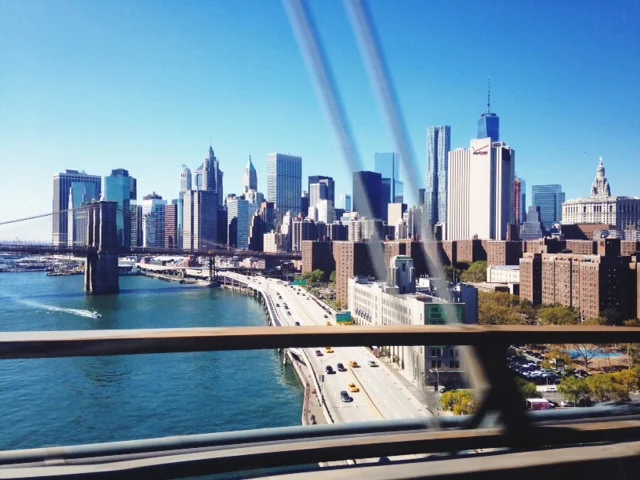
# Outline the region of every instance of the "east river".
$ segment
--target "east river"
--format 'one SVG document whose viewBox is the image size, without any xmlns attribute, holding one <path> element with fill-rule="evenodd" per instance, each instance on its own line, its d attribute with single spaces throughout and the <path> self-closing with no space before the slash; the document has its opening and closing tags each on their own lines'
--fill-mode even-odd
<svg viewBox="0 0 640 480">
<path fill-rule="evenodd" d="M 23 360 L 0 360 L 0 450 L 89 443 L 282 426 L 300 425 L 302 389 L 292 368 L 282 366 L 280 355 L 274 351 L 226 352 Z M 0 332 L 14 331 L 85 330 L 152 328 L 266 326 L 266 317 L 260 305 L 253 298 L 219 289 L 185 286 L 142 277 L 120 277 L 121 294 L 93 297 L 84 294 L 82 276 L 50 277 L 40 273 L 0 273 Z M 93 311 L 100 313 L 102 318 L 90 318 Z"/>
</svg>

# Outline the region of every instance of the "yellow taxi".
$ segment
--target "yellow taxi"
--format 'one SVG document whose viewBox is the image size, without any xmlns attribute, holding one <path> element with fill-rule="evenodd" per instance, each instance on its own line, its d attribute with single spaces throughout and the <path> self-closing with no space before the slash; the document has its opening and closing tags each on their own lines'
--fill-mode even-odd
<svg viewBox="0 0 640 480">
<path fill-rule="evenodd" d="M 325 352 L 328 353 L 334 353 L 334 350 L 330 347 L 325 347 Z"/>
<path fill-rule="evenodd" d="M 332 326 L 332 323 L 328 321 L 326 322 L 326 326 Z"/>
<path fill-rule="evenodd" d="M 350 366 L 353 368 L 358 368 L 359 366 L 360 365 L 356 362 L 358 361 L 350 361 Z"/>
<path fill-rule="evenodd" d="M 348 385 L 350 393 L 351 392 L 359 392 L 359 389 L 357 385 L 353 383 L 352 383 Z"/>
</svg>

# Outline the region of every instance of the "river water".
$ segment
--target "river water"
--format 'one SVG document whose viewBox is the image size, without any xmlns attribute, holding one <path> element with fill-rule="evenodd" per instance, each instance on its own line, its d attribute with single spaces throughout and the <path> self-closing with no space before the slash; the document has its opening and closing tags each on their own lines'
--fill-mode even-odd
<svg viewBox="0 0 640 480">
<path fill-rule="evenodd" d="M 299 425 L 303 391 L 291 367 L 283 367 L 276 351 L 225 352 L 23 360 L 0 360 L 0 450 L 160 437 L 174 435 Z M 253 298 L 219 289 L 184 286 L 143 277 L 124 277 L 120 278 L 121 294 L 93 297 L 84 295 L 82 276 L 48 277 L 43 273 L 0 274 L 0 331 L 73 330 L 192 327 L 224 326 L 266 326 L 266 317 L 259 303 Z M 90 311 L 100 312 L 102 318 L 90 318 Z"/>
</svg>

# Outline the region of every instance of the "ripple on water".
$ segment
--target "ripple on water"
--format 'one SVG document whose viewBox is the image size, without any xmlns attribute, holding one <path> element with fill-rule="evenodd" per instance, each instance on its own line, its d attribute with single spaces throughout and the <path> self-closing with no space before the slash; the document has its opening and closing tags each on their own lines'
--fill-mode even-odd
<svg viewBox="0 0 640 480">
<path fill-rule="evenodd" d="M 158 437 L 162 436 L 296 425 L 300 423 L 302 390 L 293 371 L 282 366 L 280 357 L 273 351 L 246 351 L 52 359 L 0 361 L 3 427 L 0 431 L 0 450 Z M 94 297 L 82 295 L 82 277 L 48 277 L 42 273 L 0 275 L 0 331 L 72 330 L 265 325 L 265 318 L 261 306 L 252 298 L 221 290 L 178 286 L 142 277 L 121 277 L 122 294 Z M 103 316 L 97 319 L 88 318 L 73 311 L 96 311 Z"/>
</svg>

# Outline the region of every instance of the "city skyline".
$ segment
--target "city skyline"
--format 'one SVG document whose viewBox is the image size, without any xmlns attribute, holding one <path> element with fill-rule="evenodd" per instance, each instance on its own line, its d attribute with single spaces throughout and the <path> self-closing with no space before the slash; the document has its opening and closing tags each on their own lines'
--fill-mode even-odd
<svg viewBox="0 0 640 480">
<path fill-rule="evenodd" d="M 45 213 L 51 206 L 50 176 L 69 167 L 104 177 L 113 169 L 126 168 L 139 182 L 139 192 L 157 191 L 166 199 L 176 198 L 181 164 L 196 167 L 210 138 L 225 171 L 227 190 L 238 193 L 248 152 L 252 152 L 260 185 L 266 185 L 266 153 L 275 151 L 290 152 L 304 159 L 302 177 L 322 173 L 335 177 L 337 198 L 349 192 L 351 177 L 317 99 L 280 2 L 253 2 L 253 9 L 239 9 L 222 2 L 206 2 L 183 9 L 153 9 L 143 4 L 120 6 L 89 5 L 71 8 L 65 18 L 55 15 L 55 4 L 3 4 L 0 8 L 0 26 L 6 39 L 0 51 L 5 73 L 0 82 L 5 107 L 0 122 L 0 153 L 7 178 L 18 177 L 26 161 L 38 172 L 30 177 L 31 191 L 25 194 L 17 182 L 1 184 L 0 203 L 13 206 L 0 212 L 0 221 Z M 639 150 L 632 142 L 640 126 L 632 107 L 640 101 L 640 93 L 633 86 L 640 67 L 626 60 L 639 49 L 635 29 L 640 13 L 633 4 L 624 19 L 602 18 L 594 3 L 575 11 L 570 29 L 556 21 L 560 7 L 512 5 L 500 2 L 490 7 L 410 4 L 399 10 L 382 2 L 371 2 L 371 9 L 404 111 L 421 186 L 426 176 L 424 128 L 445 123 L 452 126 L 455 140 L 452 149 L 466 145 L 476 134 L 478 116 L 485 111 L 487 75 L 492 77 L 491 109 L 501 116 L 501 138 L 519 151 L 518 173 L 530 184 L 562 183 L 567 199 L 587 196 L 594 163 L 600 155 L 606 157 L 611 181 L 620 195 L 637 195 L 633 181 L 640 173 Z M 369 95 L 367 79 L 342 5 L 311 1 L 310 5 L 329 55 L 360 150 L 360 170 L 373 170 L 373 153 L 397 150 Z M 47 239 L 51 230 L 51 222 L 1 228 L 0 237 Z M 467 51 L 469 43 L 478 41 L 508 68 L 497 74 Z M 436 52 L 427 64 L 415 63 L 421 49 L 435 37 L 448 41 L 446 52 Z M 468 26 L 480 21 L 505 33 L 504 38 L 478 38 Z M 456 18 L 456 36 L 447 31 L 445 18 Z M 550 41 L 540 46 L 538 31 L 545 30 Z M 416 201 L 417 192 L 404 191 L 409 204 Z M 206 27 L 212 33 L 206 39 L 196 33 Z M 462 63 L 469 74 L 456 75 Z M 403 37 L 393 34 L 406 23 Z M 249 115 L 255 108 L 270 115 Z M 77 52 L 69 56 L 70 45 L 78 45 Z M 438 64 L 437 77 L 428 65 Z M 264 77 L 254 86 L 257 71 Z M 221 64 L 229 70 L 217 76 Z M 184 56 L 185 45 L 194 52 Z M 548 130 L 549 121 L 560 127 Z M 598 137 L 584 132 L 601 131 Z M 523 29 L 522 18 L 531 20 Z M 599 36 L 588 35 L 595 28 Z"/>
</svg>

